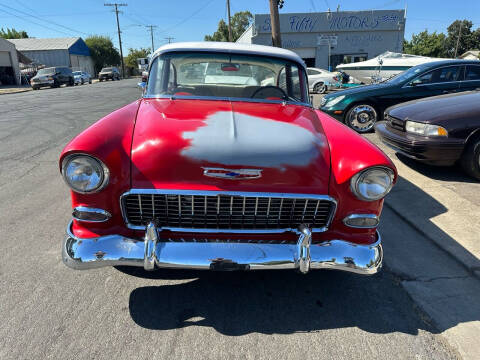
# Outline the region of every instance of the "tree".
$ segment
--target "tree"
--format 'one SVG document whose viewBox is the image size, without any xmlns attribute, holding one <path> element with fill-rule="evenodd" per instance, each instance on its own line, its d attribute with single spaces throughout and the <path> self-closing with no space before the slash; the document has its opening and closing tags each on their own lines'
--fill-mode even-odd
<svg viewBox="0 0 480 360">
<path fill-rule="evenodd" d="M 16 29 L 12 28 L 11 29 L 7 28 L 4 31 L 3 26 L 0 30 L 0 38 L 11 39 L 16 39 L 27 38 L 29 37 L 26 31 L 17 31 Z"/>
<path fill-rule="evenodd" d="M 246 30 L 253 20 L 253 15 L 248 11 L 242 11 L 234 14 L 231 18 L 232 37 L 232 41 L 235 42 Z M 206 41 L 217 41 L 228 42 L 228 26 L 222 18 L 219 22 L 217 31 L 212 35 L 206 35 L 204 39 Z"/>
<path fill-rule="evenodd" d="M 446 57 L 445 44 L 446 36 L 442 33 L 438 33 L 434 32 L 430 34 L 426 30 L 417 34 L 413 34 L 411 41 L 404 41 L 404 52 L 408 54 L 419 55 L 433 57 Z"/>
<path fill-rule="evenodd" d="M 472 33 L 472 22 L 468 20 L 455 20 L 447 29 L 448 34 L 445 43 L 446 51 L 449 57 L 454 57 L 458 42 L 458 48 L 456 52 L 457 56 L 458 56 L 469 50 L 473 49 L 478 46 L 478 30 Z"/>
<path fill-rule="evenodd" d="M 137 68 L 137 59 L 140 58 L 146 58 L 151 52 L 151 50 L 147 48 L 143 48 L 137 49 L 130 48 L 127 56 L 125 59 L 125 64 L 129 67 L 133 68 Z"/>
<path fill-rule="evenodd" d="M 114 66 L 120 64 L 120 55 L 118 51 L 114 48 L 112 41 L 109 37 L 96 35 L 93 35 L 86 38 L 85 42 L 89 48 L 94 64 L 95 72 L 98 73 L 103 67 L 108 66 Z"/>
</svg>

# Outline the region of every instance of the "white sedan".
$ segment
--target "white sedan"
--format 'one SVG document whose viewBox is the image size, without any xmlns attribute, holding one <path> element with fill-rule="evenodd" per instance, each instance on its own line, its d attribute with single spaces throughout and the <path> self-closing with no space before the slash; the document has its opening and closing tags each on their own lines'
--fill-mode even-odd
<svg viewBox="0 0 480 360">
<path fill-rule="evenodd" d="M 92 83 L 91 77 L 87 72 L 79 71 L 75 71 L 73 72 L 74 78 L 74 84 L 77 85 L 82 85 L 85 83 Z"/>
<path fill-rule="evenodd" d="M 337 73 L 327 71 L 327 70 L 316 68 L 307 68 L 307 71 L 309 87 L 310 92 L 315 93 L 325 93 L 328 89 L 328 87 L 338 82 L 336 78 Z"/>
</svg>

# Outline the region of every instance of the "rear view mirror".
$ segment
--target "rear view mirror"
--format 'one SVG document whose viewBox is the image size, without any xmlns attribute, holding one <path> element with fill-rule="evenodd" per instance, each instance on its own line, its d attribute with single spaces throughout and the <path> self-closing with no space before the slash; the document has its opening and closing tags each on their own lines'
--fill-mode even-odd
<svg viewBox="0 0 480 360">
<path fill-rule="evenodd" d="M 239 64 L 229 63 L 222 63 L 221 66 L 221 70 L 224 71 L 239 71 L 240 66 Z"/>
</svg>

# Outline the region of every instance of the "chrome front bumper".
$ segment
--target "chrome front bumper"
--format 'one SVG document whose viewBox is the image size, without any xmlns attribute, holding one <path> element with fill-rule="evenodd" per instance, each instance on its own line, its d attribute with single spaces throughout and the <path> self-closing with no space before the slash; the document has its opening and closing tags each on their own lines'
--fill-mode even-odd
<svg viewBox="0 0 480 360">
<path fill-rule="evenodd" d="M 380 235 L 377 231 L 377 241 L 370 245 L 360 245 L 341 240 L 334 240 L 318 244 L 311 244 L 311 231 L 305 227 L 298 229 L 299 237 L 296 244 L 241 243 L 201 242 L 162 242 L 160 230 L 151 222 L 147 227 L 144 241 L 127 238 L 120 235 L 112 235 L 95 238 L 79 238 L 73 235 L 70 222 L 67 232 L 67 236 L 63 242 L 62 257 L 65 264 L 74 269 L 80 270 L 111 266 L 123 265 L 143 267 L 147 270 L 158 268 L 205 269 L 216 270 L 249 270 L 272 269 L 296 269 L 305 274 L 311 269 L 332 269 L 368 275 L 374 274 L 381 268 L 383 257 Z"/>
</svg>

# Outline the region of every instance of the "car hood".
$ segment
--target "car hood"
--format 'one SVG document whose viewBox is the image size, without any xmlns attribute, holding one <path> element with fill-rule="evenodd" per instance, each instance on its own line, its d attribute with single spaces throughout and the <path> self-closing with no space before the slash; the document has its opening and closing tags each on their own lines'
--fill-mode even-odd
<svg viewBox="0 0 480 360">
<path fill-rule="evenodd" d="M 321 124 L 315 112 L 310 108 L 304 106 L 267 103 L 174 99 L 144 99 L 138 111 L 131 151 L 132 167 L 132 188 L 147 188 L 282 192 L 327 194 L 330 171 L 330 158 L 329 147 Z M 240 169 L 254 175 L 245 177 Z"/>
<path fill-rule="evenodd" d="M 477 120 L 480 115 L 480 91 L 472 91 L 468 92 L 443 95 L 416 100 L 397 105 L 392 107 L 387 110 L 391 116 L 404 120 L 410 120 L 428 123 L 435 123 L 458 118 L 467 119 L 471 118 Z"/>
</svg>

